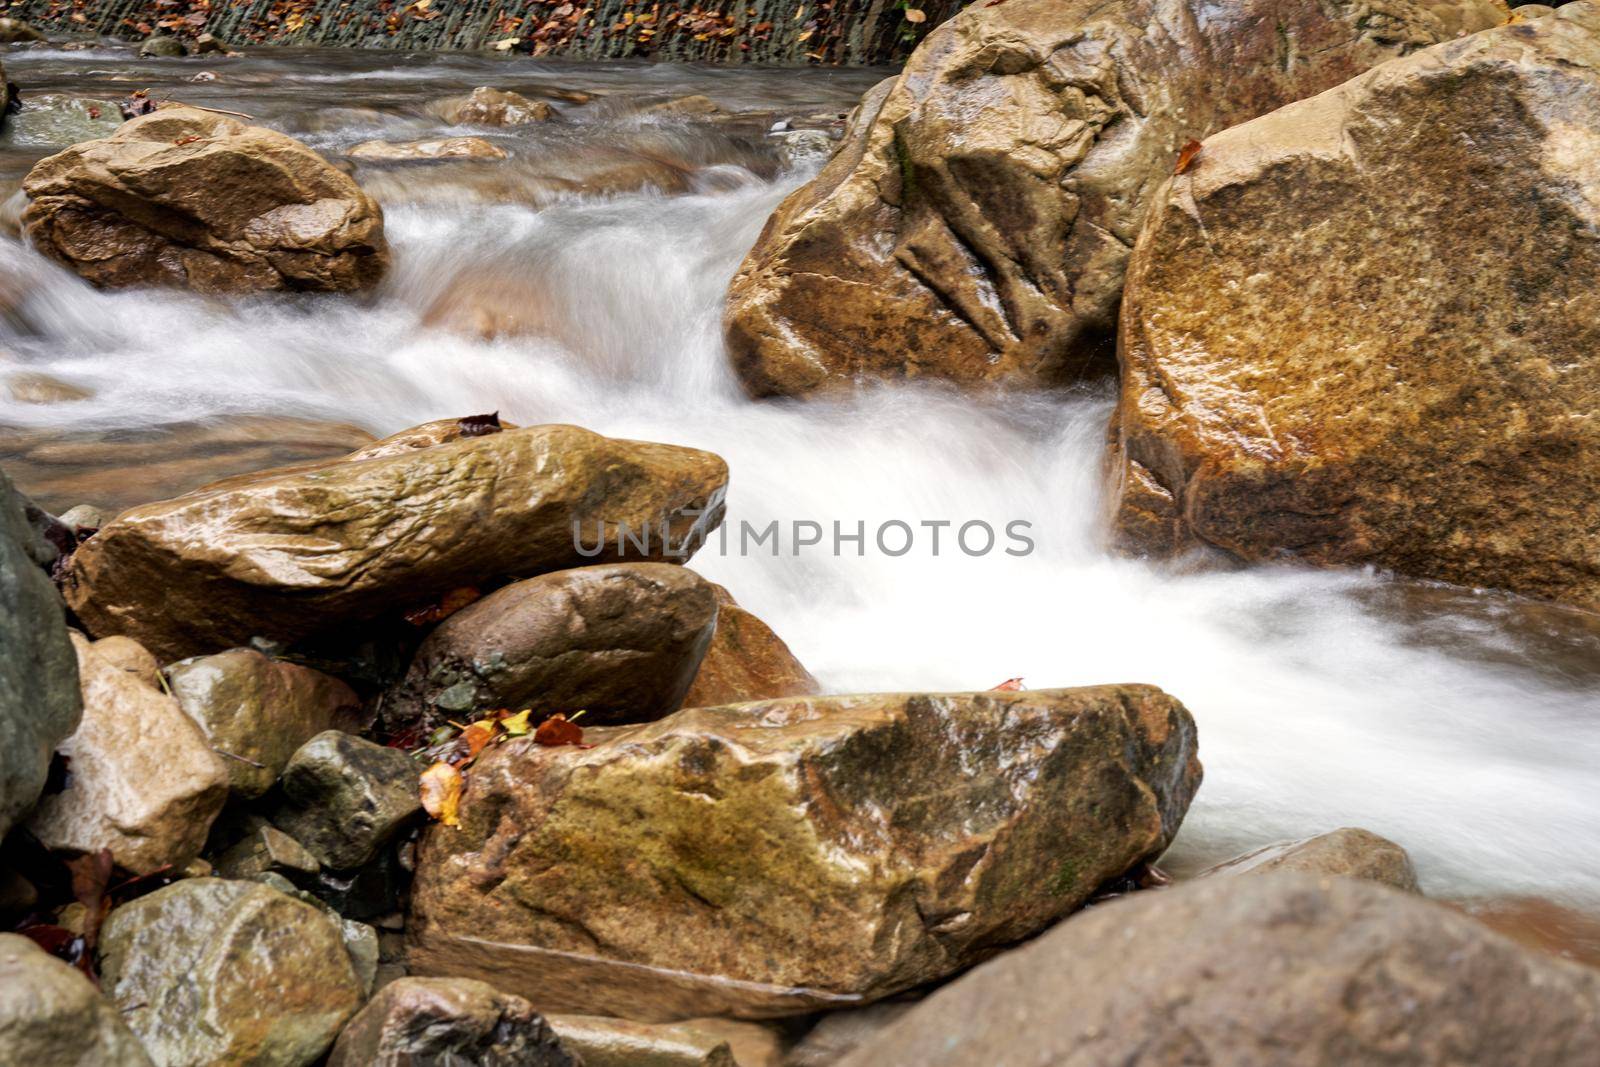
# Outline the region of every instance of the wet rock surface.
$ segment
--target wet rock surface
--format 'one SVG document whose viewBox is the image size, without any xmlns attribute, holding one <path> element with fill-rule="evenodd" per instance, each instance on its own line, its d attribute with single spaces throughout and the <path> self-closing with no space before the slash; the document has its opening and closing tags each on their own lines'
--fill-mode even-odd
<svg viewBox="0 0 1600 1067">
<path fill-rule="evenodd" d="M 721 586 L 712 585 L 717 599 L 716 628 L 682 706 L 699 707 L 784 697 L 814 695 L 822 691 L 818 682 L 795 657 L 786 644 L 765 622 L 737 604 L 731 594 Z"/>
<path fill-rule="evenodd" d="M 1237 1067 L 1293 1062 L 1313 1067 L 1371 1063 L 1426 1067 L 1466 1064 L 1517 1067 L 1580 1062 L 1600 1055 L 1600 973 L 1530 952 L 1441 906 L 1359 880 L 1276 873 L 1255 878 L 1210 880 L 1175 889 L 1133 894 L 1073 918 L 1039 939 L 951 983 L 842 1062 L 840 1067 L 959 1067 L 983 1063 L 1162 1066 L 1222 1059 Z"/>
<path fill-rule="evenodd" d="M 1589 415 L 1600 396 L 1600 366 L 1589 356 L 1597 342 L 1595 199 L 1600 143 L 1583 132 L 1600 120 L 1600 13 L 1576 2 L 1540 19 L 1521 21 L 1410 55 L 1319 96 L 1209 138 L 1196 162 L 1160 192 L 1133 260 L 1123 312 L 1122 385 L 1110 462 L 1116 534 L 1131 551 L 1161 556 L 1208 544 L 1250 560 L 1292 556 L 1318 563 L 1364 564 L 1463 585 L 1497 587 L 1593 609 L 1600 606 L 1600 505 L 1595 474 L 1600 435 Z M 1487 137 L 1497 146 L 1491 155 L 1470 147 Z"/>
<path fill-rule="evenodd" d="M 225 754 L 232 795 L 251 799 L 266 794 L 300 746 L 325 730 L 356 731 L 362 720 L 360 697 L 342 681 L 306 667 L 271 659 L 256 650 L 240 648 L 209 656 L 184 659 L 165 668 L 167 686 L 185 713 L 200 726 L 214 748 Z"/>
<path fill-rule="evenodd" d="M 1359 878 L 1405 891 L 1418 892 L 1416 873 L 1410 857 L 1402 847 L 1380 836 L 1359 828 L 1343 828 L 1301 840 L 1281 842 L 1261 847 L 1208 869 L 1201 876 L 1229 876 L 1286 872 Z"/>
<path fill-rule="evenodd" d="M 44 952 L 32 940 L 13 934 L 0 933 L 0 1062 L 23 1067 L 151 1067 L 151 1063 L 112 1005 L 105 1000 L 81 972 Z"/>
<path fill-rule="evenodd" d="M 409 162 L 451 159 L 483 159 L 496 160 L 508 158 L 508 153 L 503 149 L 481 138 L 473 137 L 460 137 L 406 142 L 367 141 L 352 147 L 347 154 L 350 158 L 370 162 Z"/>
<path fill-rule="evenodd" d="M 0 471 L 0 838 L 31 807 L 45 785 L 53 749 L 79 725 L 81 700 L 74 649 L 69 642 L 60 598 L 42 566 L 53 551 L 38 539 L 24 511 L 24 500 Z"/>
<path fill-rule="evenodd" d="M 420 722 L 430 725 L 480 709 L 531 709 L 538 714 L 587 712 L 585 724 L 600 725 L 654 720 L 679 708 L 717 626 L 717 604 L 712 585 L 688 569 L 670 564 L 610 564 L 555 572 L 504 587 L 447 618 L 423 642 L 406 677 L 384 705 L 384 718 L 391 730 Z"/>
<path fill-rule="evenodd" d="M 1151 687 L 1111 687 L 1027 692 L 804 698 L 683 711 L 653 724 L 588 733 L 593 749 L 544 748 L 522 738 L 491 749 L 474 765 L 457 828 L 431 827 L 420 848 L 410 925 L 414 971 L 486 977 L 552 1011 L 601 1012 L 654 1020 L 720 1013 L 759 1018 L 862 1003 L 953 973 L 1073 911 L 1104 881 L 1165 848 L 1199 782 L 1192 721 L 1178 702 Z"/>
<path fill-rule="evenodd" d="M 204 878 L 175 883 L 114 910 L 106 923 L 101 947 L 103 988 L 158 1067 L 194 1064 L 305 1067 L 323 1055 L 362 1002 L 363 992 L 336 921 L 316 908 L 259 883 Z"/>
<path fill-rule="evenodd" d="M 449 123 L 460 125 L 516 126 L 545 122 L 555 117 L 555 110 L 547 101 L 531 100 L 517 93 L 486 87 L 478 87 L 467 94 L 445 98 L 434 102 L 428 106 L 429 113 Z"/>
<path fill-rule="evenodd" d="M 375 285 L 389 262 L 380 209 L 360 187 L 301 143 L 276 132 L 195 108 L 166 108 L 127 122 L 108 138 L 82 143 L 40 162 L 22 183 L 32 202 L 22 216 L 31 243 L 45 254 L 100 286 L 170 285 L 214 293 L 238 293 L 265 290 L 359 290 Z"/>
<path fill-rule="evenodd" d="M 719 1035 L 684 1024 L 649 1024 L 608 1017 L 570 1015 L 553 1017 L 550 1022 L 563 1044 L 581 1057 L 584 1067 L 747 1067 L 735 1059 L 729 1043 Z"/>
<path fill-rule="evenodd" d="M 1504 8 L 1487 0 L 1388 0 L 1375 4 L 1270 0 L 1214 5 L 1147 0 L 1009 0 L 1004 5 L 974 4 L 928 35 L 896 80 L 868 93 L 841 148 L 816 179 L 790 196 L 772 217 L 730 288 L 726 317 L 729 353 L 747 389 L 758 395 L 792 395 L 848 383 L 854 376 L 1048 384 L 1106 370 L 1127 258 L 1153 188 L 1170 172 L 1184 143 L 1326 89 L 1394 56 L 1503 21 Z"/>
<path fill-rule="evenodd" d="M 132 635 L 169 658 L 247 643 L 252 636 L 295 638 L 378 615 L 418 607 L 458 587 L 583 563 L 573 528 L 592 546 L 599 530 L 609 533 L 600 560 L 626 552 L 657 560 L 685 558 L 698 544 L 697 535 L 719 523 L 727 469 L 720 458 L 699 450 L 606 438 L 574 426 L 545 426 L 506 431 L 368 458 L 248 479 L 125 512 L 77 550 L 66 590 L 68 602 L 92 633 Z M 616 529 L 651 530 L 649 549 L 618 548 Z"/>
<path fill-rule="evenodd" d="M 365 866 L 421 809 L 419 790 L 420 766 L 405 752 L 331 729 L 311 739 L 294 753 L 283 773 L 281 784 L 284 801 L 271 815 L 272 823 L 292 836 L 324 865 L 346 870 Z"/>
<path fill-rule="evenodd" d="M 328 1060 L 328 1067 L 410 1067 L 417 1064 L 470 1064 L 476 1067 L 596 1067 L 570 1053 L 545 1021 L 525 999 L 500 993 L 487 983 L 465 978 L 407 978 L 387 984 L 342 1032 Z"/>
<path fill-rule="evenodd" d="M 210 826 L 228 797 L 228 775 L 223 758 L 214 752 L 200 729 L 160 687 L 153 657 L 122 637 L 95 643 L 72 631 L 82 689 L 83 717 L 76 730 L 57 749 L 67 762 L 68 773 L 62 788 L 41 798 L 27 822 L 32 833 L 49 848 L 91 853 L 108 847 L 118 865 L 140 874 L 166 866 L 181 868 L 199 854 Z"/>
</svg>

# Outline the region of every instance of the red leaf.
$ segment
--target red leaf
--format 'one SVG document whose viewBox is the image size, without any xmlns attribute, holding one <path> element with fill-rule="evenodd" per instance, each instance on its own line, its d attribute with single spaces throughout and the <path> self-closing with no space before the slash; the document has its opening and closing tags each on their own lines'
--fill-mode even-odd
<svg viewBox="0 0 1600 1067">
<path fill-rule="evenodd" d="M 582 744 L 583 739 L 583 728 L 567 719 L 565 715 L 558 713 L 540 723 L 534 734 L 534 740 L 541 745 L 551 747 Z"/>
<path fill-rule="evenodd" d="M 1192 139 L 1183 145 L 1177 158 L 1173 172 L 1176 176 L 1184 173 L 1199 156 L 1203 147 L 1200 141 Z"/>
<path fill-rule="evenodd" d="M 1020 691 L 1024 689 L 1022 677 L 1016 677 L 1007 680 L 993 687 L 991 691 Z"/>
</svg>

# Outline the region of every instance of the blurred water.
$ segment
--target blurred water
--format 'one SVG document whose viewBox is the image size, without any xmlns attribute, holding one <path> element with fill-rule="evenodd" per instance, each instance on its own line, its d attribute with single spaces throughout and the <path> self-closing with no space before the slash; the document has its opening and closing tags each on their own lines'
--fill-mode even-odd
<svg viewBox="0 0 1600 1067">
<path fill-rule="evenodd" d="M 1019 674 L 1031 688 L 1129 680 L 1157 683 L 1182 698 L 1198 718 L 1206 780 L 1170 862 L 1186 869 L 1272 839 L 1360 824 L 1411 848 L 1429 890 L 1452 895 L 1524 891 L 1591 906 L 1600 903 L 1600 833 L 1591 810 L 1600 792 L 1600 623 L 1506 598 L 1399 584 L 1371 574 L 1209 564 L 1149 565 L 1108 555 L 1101 541 L 1100 465 L 1109 386 L 1057 397 L 960 395 L 935 389 L 874 389 L 846 402 L 753 404 L 742 396 L 725 365 L 718 326 L 724 286 L 774 206 L 804 175 L 784 168 L 765 130 L 770 113 L 843 108 L 872 78 L 683 68 L 496 68 L 486 59 L 344 55 L 327 63 L 361 64 L 341 77 L 315 56 L 252 59 L 207 88 L 206 103 L 249 111 L 336 149 L 390 128 L 411 137 L 440 131 L 420 114 L 420 101 L 515 69 L 519 78 L 607 89 L 606 108 L 570 108 L 565 128 L 499 135 L 544 168 L 592 150 L 668 145 L 690 178 L 688 192 L 542 198 L 438 192 L 479 179 L 414 167 L 381 188 L 397 269 L 377 297 L 272 298 L 225 304 L 174 293 L 96 293 L 11 241 L 0 247 L 0 275 L 31 289 L 2 347 L 10 361 L 93 390 L 90 399 L 44 406 L 0 400 L 0 425 L 70 427 L 130 426 L 233 413 L 282 413 L 358 422 L 381 434 L 431 418 L 495 410 L 516 423 L 574 422 L 611 434 L 697 445 L 724 454 L 732 469 L 729 522 L 907 523 L 1031 521 L 1034 553 L 973 558 L 921 536 L 908 555 L 804 553 L 702 553 L 693 564 L 770 622 L 832 690 L 985 688 Z M 457 279 L 536 294 L 541 336 L 488 342 L 423 327 L 424 312 Z M 87 95 L 149 77 L 129 64 L 72 53 L 6 57 L 14 81 L 76 79 Z M 619 100 L 669 92 L 715 92 L 726 105 L 761 112 L 759 121 L 658 122 L 630 116 Z M 44 151 L 13 143 L 0 157 L 21 166 Z M 235 71 L 264 80 L 260 95 L 228 85 Z"/>
</svg>

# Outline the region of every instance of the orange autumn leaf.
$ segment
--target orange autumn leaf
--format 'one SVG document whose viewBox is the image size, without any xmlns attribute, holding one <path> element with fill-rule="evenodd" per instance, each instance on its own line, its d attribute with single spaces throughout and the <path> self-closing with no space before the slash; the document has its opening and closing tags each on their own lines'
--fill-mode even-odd
<svg viewBox="0 0 1600 1067">
<path fill-rule="evenodd" d="M 1180 175 L 1186 171 L 1200 154 L 1203 146 L 1200 141 L 1191 139 L 1182 146 L 1174 167 L 1173 175 Z"/>
<path fill-rule="evenodd" d="M 583 729 L 575 723 L 567 719 L 565 715 L 558 713 L 540 724 L 534 732 L 534 739 L 538 744 L 552 747 L 581 744 L 583 740 Z"/>
<path fill-rule="evenodd" d="M 458 760 L 451 761 L 457 766 L 475 759 L 496 735 L 500 728 L 498 722 L 492 719 L 484 719 L 472 723 L 465 728 L 458 739 L 465 751 Z"/>
<path fill-rule="evenodd" d="M 1020 691 L 1024 689 L 1022 677 L 1016 677 L 1007 680 L 993 687 L 991 691 Z"/>
<path fill-rule="evenodd" d="M 459 826 L 459 811 L 463 787 L 463 779 L 459 770 L 448 763 L 440 761 L 432 765 L 421 777 L 421 800 L 426 813 L 444 825 L 454 827 Z"/>
<path fill-rule="evenodd" d="M 482 597 L 478 588 L 468 586 L 457 588 L 448 592 L 437 602 L 413 609 L 404 613 L 405 620 L 415 626 L 428 625 L 442 621 Z"/>
</svg>

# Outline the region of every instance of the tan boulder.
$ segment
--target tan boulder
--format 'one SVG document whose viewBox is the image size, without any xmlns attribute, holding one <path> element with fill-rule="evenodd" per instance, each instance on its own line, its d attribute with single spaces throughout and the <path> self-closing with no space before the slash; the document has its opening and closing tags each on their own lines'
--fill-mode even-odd
<svg viewBox="0 0 1600 1067">
<path fill-rule="evenodd" d="M 1177 0 L 1012 0 L 971 5 L 925 37 L 897 80 L 867 94 L 841 147 L 818 177 L 783 201 L 729 289 L 726 323 L 729 353 L 748 390 L 758 395 L 794 395 L 864 377 L 1048 383 L 1068 381 L 1110 361 L 1116 309 L 1128 256 L 1152 190 L 1171 170 L 1185 143 L 1330 87 L 1397 55 L 1502 21 L 1507 13 L 1499 0 L 1245 0 L 1224 4 Z"/>
<path fill-rule="evenodd" d="M 103 999 L 87 977 L 76 968 L 46 953 L 27 937 L 0 932 L 0 1063 L 8 1067 L 150 1067 L 150 1060 L 110 1003 Z"/>
<path fill-rule="evenodd" d="M 496 1067 L 594 1067 L 567 1051 L 564 1044 L 526 1000 L 498 992 L 492 985 L 470 979 L 404 977 L 386 985 L 340 1034 L 329 1058 L 327 1067 L 426 1067 L 431 1064 Z"/>
<path fill-rule="evenodd" d="M 1516 23 L 1415 53 L 1326 93 L 1210 138 L 1193 164 L 1159 193 L 1130 268 L 1121 339 L 1123 377 L 1110 463 L 1116 534 L 1131 550 L 1161 555 L 1208 543 L 1250 560 L 1293 556 L 1316 563 L 1369 565 L 1465 585 L 1499 588 L 1600 609 L 1600 394 L 1600 250 L 1589 236 L 1600 220 L 1600 121 L 1600 10 L 1575 2 L 1546 17 Z"/>
<path fill-rule="evenodd" d="M 99 286 L 174 285 L 217 294 L 263 290 L 349 290 L 371 288 L 381 277 L 389 261 L 380 208 L 358 185 L 301 143 L 279 133 L 200 109 L 173 106 L 126 122 L 108 137 L 78 144 L 37 164 L 22 183 L 31 201 L 22 218 L 30 241 L 42 252 Z"/>
<path fill-rule="evenodd" d="M 185 659 L 166 668 L 167 686 L 185 713 L 201 728 L 214 748 L 234 758 L 225 758 L 233 795 L 244 798 L 260 797 L 270 789 L 301 744 L 327 729 L 357 731 L 361 718 L 361 698 L 343 682 L 312 669 L 292 663 L 272 660 L 253 649 L 236 648 L 215 655 Z"/>
<path fill-rule="evenodd" d="M 50 849 L 91 853 L 109 847 L 117 864 L 139 874 L 168 865 L 179 869 L 199 854 L 211 825 L 227 798 L 229 773 L 200 730 L 156 683 L 153 671 L 128 670 L 124 639 L 111 638 L 111 656 L 76 632 L 71 632 L 82 688 L 83 718 L 75 731 L 57 749 L 69 761 L 66 787 L 41 798 L 27 824 L 32 833 Z"/>
<path fill-rule="evenodd" d="M 316 1063 L 363 1001 L 364 993 L 336 916 L 260 883 L 199 878 L 180 881 L 114 909 L 101 933 L 101 986 L 158 1067 L 199 1064 L 215 1067 L 303 1067 Z"/>
<path fill-rule="evenodd" d="M 588 732 L 593 749 L 548 748 L 520 738 L 489 750 L 472 768 L 457 828 L 434 825 L 421 843 L 409 925 L 413 972 L 484 977 L 549 1011 L 603 1013 L 654 1021 L 720 1013 L 755 1019 L 860 1004 L 949 975 L 1073 912 L 1105 881 L 1166 848 L 1200 780 L 1193 723 L 1181 704 L 1151 686 L 1107 686 L 1068 690 L 801 698 L 682 711 L 652 724 Z"/>
<path fill-rule="evenodd" d="M 970 1067 L 977 1064 L 1049 1064 L 1064 1067 L 1170 1067 L 1221 1062 L 1231 1067 L 1355 1067 L 1551 1067 L 1600 1060 L 1600 973 L 1526 950 L 1440 905 L 1359 880 L 1276 873 L 1257 878 L 1205 880 L 1174 889 L 1135 893 L 1091 910 L 943 988 L 838 1064 L 842 1067 Z"/>
<path fill-rule="evenodd" d="M 479 159 L 500 160 L 510 157 L 505 150 L 481 138 L 473 137 L 451 138 L 405 142 L 367 141 L 353 146 L 346 154 L 353 159 L 369 162 L 402 162 L 456 159 Z"/>
<path fill-rule="evenodd" d="M 517 93 L 488 87 L 477 87 L 467 94 L 440 99 L 429 104 L 426 109 L 430 115 L 455 125 L 484 125 L 501 126 L 524 125 L 546 122 L 555 117 L 556 111 L 547 101 L 531 100 Z"/>
<path fill-rule="evenodd" d="M 814 695 L 822 691 L 820 685 L 765 622 L 738 605 L 730 593 L 721 586 L 712 585 L 718 603 L 715 632 L 681 706 L 698 707 L 786 697 Z"/>
<path fill-rule="evenodd" d="M 1361 878 L 1404 891 L 1418 892 L 1416 873 L 1409 855 L 1402 847 L 1378 835 L 1359 828 L 1343 828 L 1300 840 L 1275 843 L 1251 851 L 1207 869 L 1200 877 L 1288 872 Z"/>
<path fill-rule="evenodd" d="M 754 1067 L 736 1060 L 728 1041 L 717 1033 L 682 1023 L 642 1023 L 602 1016 L 566 1015 L 551 1017 L 549 1021 L 564 1045 L 582 1058 L 583 1067 Z"/>
<path fill-rule="evenodd" d="M 727 466 L 714 454 L 687 448 L 606 438 L 578 427 L 559 425 L 514 429 L 417 448 L 238 480 L 125 512 L 77 549 L 65 590 L 69 604 L 91 633 L 131 635 L 166 659 L 249 643 L 254 635 L 291 640 L 382 614 L 425 605 L 454 589 L 596 561 L 686 559 L 721 518 Z"/>
<path fill-rule="evenodd" d="M 663 563 L 617 563 L 559 571 L 507 585 L 445 619 L 421 644 L 405 677 L 383 701 L 382 718 L 390 731 L 420 723 L 435 727 L 444 720 L 494 708 L 532 709 L 540 719 L 554 712 L 586 712 L 585 726 L 650 721 L 677 710 L 696 675 L 719 618 L 714 586 L 687 568 Z"/>
</svg>

